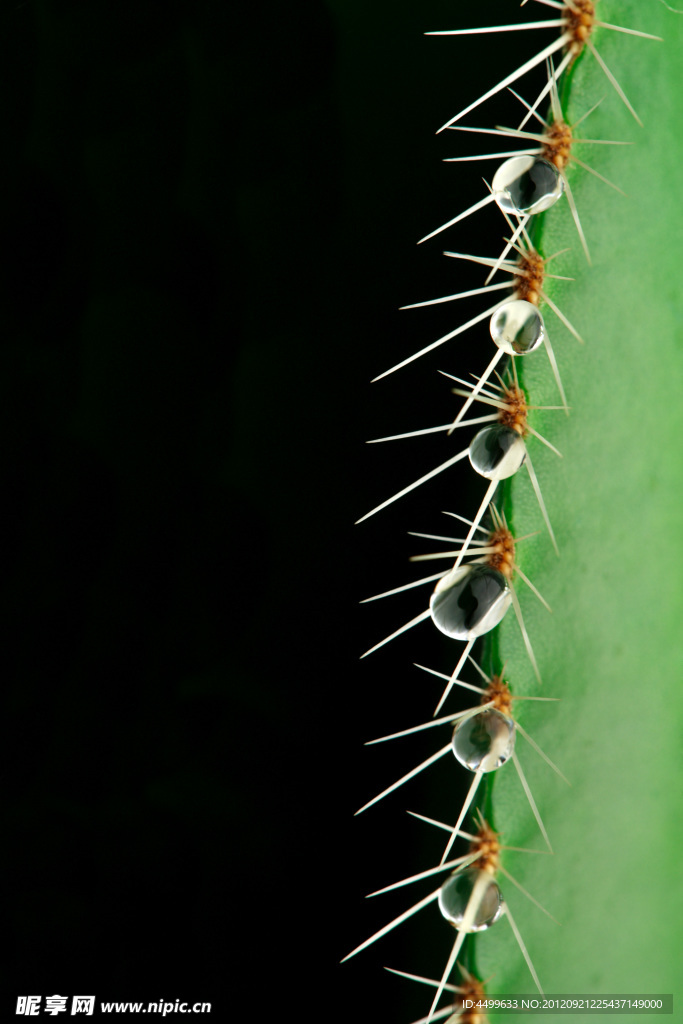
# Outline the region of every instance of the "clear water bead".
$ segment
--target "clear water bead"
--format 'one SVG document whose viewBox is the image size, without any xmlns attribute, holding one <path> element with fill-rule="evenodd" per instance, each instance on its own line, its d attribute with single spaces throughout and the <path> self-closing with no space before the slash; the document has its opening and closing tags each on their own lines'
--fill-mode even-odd
<svg viewBox="0 0 683 1024">
<path fill-rule="evenodd" d="M 453 731 L 452 746 L 456 759 L 470 771 L 488 772 L 496 770 L 510 758 L 514 750 L 516 733 L 514 721 L 496 709 L 487 709 L 461 721 Z"/>
<path fill-rule="evenodd" d="M 444 883 L 440 890 L 438 900 L 441 913 L 450 923 L 457 927 L 461 926 L 471 897 L 477 885 L 475 897 L 478 903 L 472 924 L 466 929 L 467 933 L 485 931 L 501 917 L 505 909 L 504 901 L 498 885 L 490 874 L 477 868 L 473 867 L 451 875 Z"/>
<path fill-rule="evenodd" d="M 498 169 L 492 180 L 492 190 L 499 207 L 506 212 L 533 215 L 548 209 L 561 197 L 564 187 L 564 182 L 557 168 L 546 159 L 530 156 L 519 156 L 506 160 Z"/>
<path fill-rule="evenodd" d="M 451 638 L 470 640 L 491 630 L 501 621 L 511 603 L 511 593 L 509 583 L 502 573 L 486 565 L 462 565 L 456 570 L 452 570 L 437 584 L 430 600 L 430 609 L 432 620 L 439 630 Z"/>
<path fill-rule="evenodd" d="M 525 461 L 527 453 L 523 439 L 515 430 L 502 424 L 495 424 L 481 430 L 476 434 L 469 447 L 468 453 L 471 464 L 477 473 L 490 480 L 503 480 L 515 474 Z"/>
<path fill-rule="evenodd" d="M 492 316 L 490 322 L 490 332 L 495 345 L 510 355 L 524 355 L 534 351 L 542 344 L 545 336 L 545 327 L 543 319 L 537 307 L 526 300 L 516 299 L 502 305 Z"/>
</svg>

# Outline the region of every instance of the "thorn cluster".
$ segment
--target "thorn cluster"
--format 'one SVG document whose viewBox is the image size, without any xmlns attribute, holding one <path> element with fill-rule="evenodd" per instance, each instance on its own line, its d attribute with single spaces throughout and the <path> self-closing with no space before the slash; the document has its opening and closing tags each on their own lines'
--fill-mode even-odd
<svg viewBox="0 0 683 1024">
<path fill-rule="evenodd" d="M 575 148 L 584 145 L 627 145 L 617 141 L 578 137 L 576 129 L 598 104 L 570 125 L 564 116 L 558 83 L 579 54 L 587 48 L 624 104 L 640 124 L 635 110 L 594 44 L 594 29 L 656 39 L 644 32 L 603 22 L 596 15 L 597 0 L 536 0 L 554 9 L 552 20 L 429 33 L 433 35 L 467 35 L 553 28 L 559 31 L 554 40 L 439 128 L 505 137 L 507 145 L 522 145 L 521 149 L 448 158 L 454 162 L 506 158 L 487 184 L 488 194 L 419 240 L 425 242 L 495 202 L 510 228 L 501 255 L 480 256 L 446 251 L 448 257 L 481 265 L 490 271 L 483 286 L 414 303 L 403 308 L 419 308 L 499 291 L 506 293 L 487 309 L 377 376 L 377 381 L 487 320 L 496 351 L 483 373 L 471 380 L 445 373 L 461 386 L 450 390 L 465 399 L 453 422 L 376 439 L 381 442 L 446 432 L 472 425 L 479 427 L 469 445 L 368 512 L 364 520 L 465 458 L 489 484 L 473 519 L 448 512 L 469 527 L 465 538 L 419 533 L 413 535 L 455 545 L 454 549 L 417 555 L 412 560 L 448 559 L 453 567 L 367 598 L 372 601 L 428 584 L 435 586 L 427 607 L 365 653 L 369 654 L 429 619 L 446 636 L 466 643 L 451 673 L 418 667 L 447 683 L 434 712 L 436 717 L 456 686 L 476 691 L 479 703 L 369 742 L 378 744 L 443 725 L 452 731 L 447 743 L 360 808 L 360 814 L 449 754 L 474 776 L 454 825 L 413 814 L 417 818 L 449 833 L 440 865 L 403 879 L 372 895 L 423 881 L 443 871 L 451 871 L 446 881 L 349 953 L 351 957 L 434 902 L 457 935 L 440 981 L 394 972 L 437 989 L 428 1016 L 416 1024 L 449 1018 L 462 1024 L 484 1024 L 486 1015 L 464 1003 L 485 998 L 484 984 L 457 961 L 469 933 L 484 931 L 505 915 L 537 987 L 543 992 L 530 955 L 496 880 L 503 875 L 548 916 L 552 917 L 501 865 L 501 849 L 530 853 L 553 853 L 548 834 L 514 746 L 519 734 L 563 781 L 569 782 L 513 715 L 515 700 L 555 700 L 537 695 L 513 696 L 502 670 L 489 677 L 470 655 L 473 645 L 500 623 L 512 606 L 537 683 L 543 682 L 512 579 L 519 577 L 549 611 L 548 604 L 522 570 L 514 554 L 517 542 L 502 509 L 493 504 L 497 486 L 526 466 L 552 545 L 559 551 L 526 442 L 530 435 L 561 457 L 561 453 L 528 422 L 530 409 L 569 409 L 555 354 L 539 305 L 545 305 L 580 343 L 583 339 L 548 294 L 546 278 L 573 280 L 547 271 L 549 262 L 567 250 L 545 257 L 532 243 L 532 218 L 565 197 L 589 265 L 590 255 L 570 182 L 572 166 L 578 166 L 618 191 L 618 187 L 576 156 Z M 548 850 L 525 850 L 503 846 L 492 824 L 484 820 L 475 799 L 484 780 L 510 760 L 514 767 Z M 516 359 L 545 348 L 563 405 L 536 407 L 520 384 Z M 506 88 L 526 107 L 518 128 L 463 126 L 455 123 Z M 546 63 L 547 83 L 532 104 L 510 88 L 527 73 Z M 459 678 L 469 659 L 483 679 L 483 687 Z M 453 845 L 462 838 L 469 841 L 468 852 L 449 861 Z M 487 415 L 463 418 L 474 401 L 488 407 Z M 472 808 L 476 828 L 471 834 L 460 830 Z M 463 980 L 459 986 L 447 982 L 457 963 Z M 537 111 L 547 96 L 550 110 L 545 118 Z M 522 129 L 531 117 L 539 123 L 534 131 Z M 449 1005 L 437 1005 L 446 992 Z M 500 272 L 507 280 L 490 282 Z"/>
</svg>

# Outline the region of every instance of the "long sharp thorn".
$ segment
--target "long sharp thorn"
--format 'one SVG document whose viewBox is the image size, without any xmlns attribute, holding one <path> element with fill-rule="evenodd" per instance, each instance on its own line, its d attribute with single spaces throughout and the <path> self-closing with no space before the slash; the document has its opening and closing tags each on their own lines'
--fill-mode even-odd
<svg viewBox="0 0 683 1024">
<path fill-rule="evenodd" d="M 478 771 L 474 773 L 473 780 L 456 823 L 452 830 L 450 838 L 443 855 L 442 862 L 445 861 L 459 832 L 460 827 L 473 800 L 483 777 L 483 773 Z"/>
<path fill-rule="evenodd" d="M 468 455 L 468 449 L 465 449 L 409 485 L 379 505 L 356 521 L 356 525 L 372 516 L 377 512 L 386 507 L 453 465 Z"/>
<path fill-rule="evenodd" d="M 395 919 L 372 936 L 343 958 L 342 963 L 348 960 L 412 916 L 419 911 L 438 898 L 440 888 L 432 893 Z"/>
<path fill-rule="evenodd" d="M 473 386 L 472 381 L 468 380 L 446 372 L 447 371 L 439 371 L 440 374 L 463 385 L 468 389 L 466 393 L 468 396 Z M 493 399 L 494 399 L 498 396 L 494 393 L 502 390 L 499 386 L 492 382 L 487 387 L 491 390 L 482 389 L 480 393 L 481 394 Z M 456 392 L 455 389 L 453 393 L 463 394 L 461 392 Z M 476 382 L 477 377 L 473 374 L 473 376 Z M 497 371 L 495 376 L 498 376 Z"/>
<path fill-rule="evenodd" d="M 542 681 L 534 653 L 524 622 L 518 598 L 513 587 L 511 587 L 510 592 L 513 606 L 522 634 L 523 640 L 538 682 L 542 685 Z"/>
<path fill-rule="evenodd" d="M 531 701 L 554 702 L 560 702 L 562 698 L 557 698 L 534 696 L 530 696 L 526 695 L 524 696 L 516 695 L 513 699 L 516 701 Z"/>
<path fill-rule="evenodd" d="M 577 143 L 622 146 L 628 146 L 635 144 L 631 141 L 611 140 L 583 138 L 574 138 L 572 142 Z"/>
<path fill-rule="evenodd" d="M 433 1016 L 441 994 L 455 964 L 466 935 L 470 932 L 485 893 L 491 883 L 491 879 L 487 872 L 482 871 L 478 876 L 471 892 L 462 922 L 459 928 L 459 933 L 455 942 L 430 1009 L 429 1020 Z"/>
<path fill-rule="evenodd" d="M 450 428 L 450 424 L 437 426 L 432 428 L 426 428 L 419 430 L 394 435 L 390 435 L 378 438 L 368 440 L 366 443 L 370 444 L 381 443 L 389 441 L 419 436 L 425 436 L 431 433 L 437 433 Z"/>
<path fill-rule="evenodd" d="M 371 444 L 380 443 L 394 440 L 405 439 L 420 436 L 425 436 L 430 434 L 442 432 L 450 430 L 452 424 L 450 423 L 430 428 L 425 428 L 420 430 L 402 433 L 369 440 L 365 443 Z M 480 417 L 462 421 L 459 426 L 475 425 L 497 419 L 496 415 L 489 417 Z"/>
<path fill-rule="evenodd" d="M 567 785 L 571 786 L 570 782 L 557 766 L 545 753 L 533 739 L 521 726 L 517 721 L 516 728 L 538 754 Z"/>
<path fill-rule="evenodd" d="M 433 764 L 451 750 L 451 742 L 439 751 L 413 769 L 375 797 L 354 813 L 358 815 L 385 797 L 425 769 Z"/>
<path fill-rule="evenodd" d="M 530 894 L 506 869 L 499 865 L 498 870 L 536 906 L 548 917 L 555 923 L 559 925 L 559 921 Z M 544 853 L 547 851 L 539 851 Z"/>
<path fill-rule="evenodd" d="M 452 429 L 454 429 L 463 417 L 484 386 L 489 376 L 505 353 L 502 348 L 498 348 L 493 358 L 485 370 L 479 381 L 474 387 L 469 397 L 464 404 L 453 422 Z"/>
<path fill-rule="evenodd" d="M 476 638 L 472 638 L 468 642 L 454 670 L 435 710 L 434 715 L 436 715 L 445 702 L 453 686 L 458 680 L 459 673 L 467 658 Z"/>
<path fill-rule="evenodd" d="M 444 990 L 445 985 L 450 975 L 466 937 L 465 922 L 467 915 L 467 911 L 461 929 L 458 933 L 435 995 L 428 1015 L 424 1024 L 428 1024 L 437 1017 L 441 1011 L 436 1011 L 436 1005 Z M 470 903 L 473 901 L 477 886 L 475 886 L 470 898 Z M 473 913 L 471 919 L 468 924 L 468 930 L 471 925 L 477 907 Z"/>
<path fill-rule="evenodd" d="M 588 264 L 592 265 L 590 254 L 584 232 L 581 223 L 576 203 L 574 199 L 573 193 L 567 177 L 562 171 L 561 176 L 564 183 L 566 193 L 572 216 L 574 220 L 580 240 L 586 256 Z"/>
<path fill-rule="evenodd" d="M 464 543 L 464 538 L 456 538 L 448 536 L 428 534 L 414 531 L 408 531 L 408 535 L 424 539 L 425 539 L 456 543 Z"/>
<path fill-rule="evenodd" d="M 488 534 L 488 531 L 484 528 L 479 526 L 471 520 L 456 513 L 450 512 L 445 512 L 443 513 L 462 522 L 470 526 L 474 526 L 478 532 Z"/>
<path fill-rule="evenodd" d="M 534 105 L 525 116 L 519 126 L 521 130 L 527 122 L 532 113 L 535 113 L 535 109 L 542 101 L 550 90 L 552 80 L 550 80 L 540 93 Z M 567 53 L 558 67 L 556 74 L 558 78 L 568 65 L 572 58 L 571 53 Z"/>
<path fill-rule="evenodd" d="M 452 677 L 450 676 L 414 662 L 415 666 L 424 671 L 437 677 L 447 681 Z M 486 691 L 482 688 L 458 679 L 457 681 L 457 685 L 477 692 L 483 695 Z"/>
<path fill-rule="evenodd" d="M 482 200 L 474 204 L 469 208 L 448 222 L 442 225 L 419 240 L 417 244 L 420 244 L 428 240 L 482 208 L 495 199 L 494 194 L 490 194 Z"/>
<path fill-rule="evenodd" d="M 565 22 L 561 19 L 553 19 L 553 20 L 524 23 L 518 23 L 507 25 L 460 29 L 454 30 L 443 30 L 426 32 L 425 35 L 430 36 L 465 35 L 484 34 L 499 32 L 508 32 L 539 28 L 550 28 L 563 27 Z"/>
<path fill-rule="evenodd" d="M 528 848 L 523 848 L 505 845 L 500 848 L 507 851 L 518 852 L 532 854 L 548 855 L 552 855 L 549 850 L 540 850 Z"/>
<path fill-rule="evenodd" d="M 466 254 L 444 250 L 443 255 L 452 258 L 464 260 L 489 267 L 494 266 L 498 261 L 494 258 L 479 257 L 471 254 Z M 506 261 L 503 268 L 505 273 L 516 276 L 518 272 L 517 264 L 512 261 Z M 508 282 L 508 288 L 512 284 Z"/>
<path fill-rule="evenodd" d="M 548 305 L 566 327 L 581 344 L 584 344 L 584 341 L 573 326 L 556 305 L 543 290 L 538 290 L 541 297 Z"/>
<path fill-rule="evenodd" d="M 423 578 L 393 589 L 389 591 L 378 594 L 363 600 L 359 603 L 367 603 L 403 592 L 423 584 L 433 582 L 441 578 L 451 570 L 449 570 Z"/>
<path fill-rule="evenodd" d="M 392 734 L 387 735 L 371 741 L 367 741 L 364 745 L 373 745 L 408 735 L 447 723 L 453 723 L 460 719 L 468 717 L 481 711 L 488 707 L 492 706 L 493 701 L 486 704 L 474 707 L 438 719 L 434 719 L 426 723 Z"/>
<path fill-rule="evenodd" d="M 572 154 L 571 160 L 605 183 L 623 196 L 628 198 L 627 194 L 619 187 L 614 183 Z"/>
<path fill-rule="evenodd" d="M 557 555 L 559 556 L 559 550 L 555 536 L 549 518 L 538 480 L 527 451 L 526 466 L 534 490 L 547 528 L 554 548 Z"/>
<path fill-rule="evenodd" d="M 407 811 L 408 814 L 418 819 L 450 833 L 452 830 L 452 826 L 438 821 L 417 813 L 418 812 Z M 469 833 L 459 830 L 458 835 L 459 837 L 467 839 L 469 841 L 474 841 L 475 837 Z M 548 851 L 540 851 L 545 853 Z"/>
<path fill-rule="evenodd" d="M 516 768 L 517 772 L 533 813 L 550 852 L 554 852 L 547 833 L 531 791 L 527 780 L 515 751 L 513 751 L 512 758 Z"/>
<path fill-rule="evenodd" d="M 566 247 L 557 251 L 551 255 L 545 258 L 545 263 L 546 265 L 553 260 L 566 253 L 571 251 L 571 247 Z M 574 280 L 574 278 L 570 278 L 570 280 Z"/>
<path fill-rule="evenodd" d="M 510 87 L 508 90 L 529 112 L 546 130 L 550 127 L 545 120 L 538 114 L 536 107 L 538 104 L 538 100 L 535 106 L 532 107 L 522 96 Z"/>
<path fill-rule="evenodd" d="M 569 415 L 569 409 L 566 397 L 562 383 L 557 362 L 552 344 L 547 333 L 544 338 L 544 343 L 553 374 L 567 415 Z"/>
<path fill-rule="evenodd" d="M 518 928 L 510 912 L 509 908 L 506 903 L 506 914 L 513 932 L 540 994 L 544 995 L 539 979 Z"/>
<path fill-rule="evenodd" d="M 485 101 L 515 82 L 526 73 L 545 61 L 549 55 L 558 51 L 570 41 L 570 33 L 563 33 L 560 37 L 524 64 L 509 75 L 483 95 L 453 117 L 439 129 L 439 133 L 449 127 Z"/>
<path fill-rule="evenodd" d="M 458 569 L 469 546 L 474 532 L 478 525 L 494 495 L 498 482 L 494 480 L 490 482 L 483 499 L 474 522 L 471 527 L 462 550 L 462 554 L 458 556 L 453 568 L 453 572 Z"/>
<path fill-rule="evenodd" d="M 471 162 L 488 159 L 497 159 L 510 157 L 538 155 L 543 151 L 540 149 L 527 149 L 525 150 L 514 150 L 495 153 L 489 153 L 476 155 L 451 158 L 444 158 L 443 162 Z"/>
<path fill-rule="evenodd" d="M 470 320 L 453 331 L 444 336 L 387 370 L 383 372 L 373 379 L 373 383 L 389 375 L 397 370 L 402 368 L 446 342 L 457 336 L 465 331 L 493 314 L 507 300 L 502 300 L 493 306 Z"/>
<path fill-rule="evenodd" d="M 604 28 L 627 34 L 657 41 L 663 41 L 662 37 L 636 30 L 614 25 L 597 20 L 596 24 Z"/>
<path fill-rule="evenodd" d="M 435 980 L 412 974 L 395 969 L 385 967 L 384 969 L 398 976 L 434 987 L 438 986 L 439 982 Z M 443 989 L 457 993 L 460 991 L 459 987 L 452 984 L 446 984 Z"/>
<path fill-rule="evenodd" d="M 432 1021 L 440 1020 L 447 1017 L 450 1022 L 456 1022 L 462 1019 L 463 1011 L 459 1010 L 454 1012 L 452 1006 L 447 1007 L 439 1010 L 430 1016 L 424 1016 L 415 1021 L 411 1022 L 411 1024 L 428 1024 Z"/>
<path fill-rule="evenodd" d="M 400 310 L 404 310 L 424 307 L 456 300 L 462 298 L 470 297 L 496 290 L 502 290 L 510 285 L 506 282 L 502 282 L 495 284 L 486 286 L 442 297 L 432 300 L 428 300 L 399 307 Z"/>
<path fill-rule="evenodd" d="M 497 397 L 489 397 L 489 393 L 482 389 L 477 397 L 476 401 L 489 405 L 500 410 L 509 410 L 509 405 Z M 459 389 L 455 388 L 451 389 L 453 394 L 467 398 L 470 396 L 472 387 L 470 384 L 470 390 Z M 459 426 L 465 421 L 460 421 Z"/>
<path fill-rule="evenodd" d="M 603 101 L 605 97 L 603 96 L 571 125 L 572 133 L 574 133 L 576 129 L 584 121 L 600 106 Z"/>
<path fill-rule="evenodd" d="M 598 52 L 592 40 L 588 38 L 586 43 L 614 88 L 633 116 L 639 125 L 643 128 L 643 124 L 614 75 L 607 66 L 605 62 Z"/>
<path fill-rule="evenodd" d="M 444 870 L 455 868 L 461 870 L 479 858 L 479 853 L 475 853 L 467 854 L 439 866 L 401 880 L 386 887 L 369 894 L 366 898 L 370 898 L 424 879 L 432 876 Z"/>
<path fill-rule="evenodd" d="M 363 659 L 390 641 L 431 616 L 430 610 L 427 609 L 401 627 L 364 653 L 360 658 Z"/>
<path fill-rule="evenodd" d="M 547 610 L 552 613 L 552 609 L 548 603 L 543 597 L 540 592 L 518 566 L 515 566 L 515 570 L 519 576 L 532 591 L 534 594 Z"/>
<path fill-rule="evenodd" d="M 560 122 L 563 118 L 563 114 L 557 87 L 557 82 L 559 75 L 555 72 L 554 63 L 550 57 L 547 63 L 548 82 L 550 88 L 551 106 L 554 122 Z"/>
<path fill-rule="evenodd" d="M 523 138 L 545 143 L 549 141 L 548 137 L 544 134 L 524 132 L 517 129 L 510 129 L 503 126 L 499 126 L 495 128 L 484 128 L 464 126 L 454 126 L 448 130 L 455 131 L 468 132 L 480 134 L 498 135 L 506 137 Z"/>
<path fill-rule="evenodd" d="M 527 217 L 523 215 L 518 226 L 515 230 L 510 240 L 507 244 L 495 266 L 491 270 L 485 282 L 487 284 L 497 271 L 502 264 L 504 260 L 511 248 L 515 248 L 514 244 L 522 231 L 526 223 Z"/>
<path fill-rule="evenodd" d="M 475 660 L 475 659 L 468 655 L 468 659 L 474 667 L 481 677 L 488 685 L 490 681 L 489 677 L 487 675 L 483 670 L 479 664 Z"/>
<path fill-rule="evenodd" d="M 489 546 L 477 548 L 464 548 L 457 550 L 441 552 L 434 552 L 421 555 L 411 556 L 409 560 L 412 562 L 418 562 L 446 558 L 451 558 L 455 556 L 463 556 L 468 553 L 471 555 L 483 555 L 491 554 L 493 549 Z M 476 562 L 481 559 L 475 559 Z"/>
</svg>

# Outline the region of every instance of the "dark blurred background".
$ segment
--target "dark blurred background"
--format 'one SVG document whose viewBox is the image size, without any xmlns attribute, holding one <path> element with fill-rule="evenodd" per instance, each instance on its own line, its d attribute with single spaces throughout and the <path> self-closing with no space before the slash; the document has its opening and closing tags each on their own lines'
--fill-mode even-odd
<svg viewBox="0 0 683 1024">
<path fill-rule="evenodd" d="M 441 436 L 365 448 L 365 439 L 447 422 L 458 407 L 438 369 L 459 373 L 485 365 L 492 353 L 485 325 L 375 385 L 370 378 L 484 309 L 484 298 L 399 314 L 399 305 L 480 286 L 485 274 L 441 255 L 444 248 L 497 256 L 502 224 L 490 209 L 422 247 L 415 240 L 478 199 L 497 164 L 448 165 L 443 156 L 506 149 L 508 142 L 435 129 L 547 41 L 548 35 L 424 39 L 427 30 L 521 18 L 507 0 L 463 10 L 453 3 L 340 0 L 244 4 L 215 0 L 4 0 L 0 17 L 0 83 L 4 148 L 0 163 L 1 477 L 4 899 L 3 1002 L 12 1015 L 18 994 L 94 994 L 100 999 L 211 1000 L 215 1015 L 293 1013 L 300 1019 L 411 1019 L 425 1012 L 425 991 L 380 971 L 383 964 L 434 973 L 429 930 L 417 924 L 340 968 L 341 957 L 410 902 L 409 894 L 363 904 L 362 894 L 437 861 L 442 839 L 403 813 L 408 808 L 439 814 L 439 770 L 354 821 L 353 810 L 446 741 L 423 739 L 363 750 L 364 740 L 429 718 L 441 686 L 410 663 L 446 668 L 449 653 L 425 626 L 360 663 L 359 654 L 426 606 L 425 590 L 360 608 L 358 600 L 410 578 L 409 556 L 418 544 L 406 530 L 453 533 L 441 509 L 466 510 L 469 473 L 453 471 L 355 529 L 355 518 L 468 443 Z M 520 119 L 517 101 L 503 98 L 470 116 L 473 124 Z"/>
</svg>

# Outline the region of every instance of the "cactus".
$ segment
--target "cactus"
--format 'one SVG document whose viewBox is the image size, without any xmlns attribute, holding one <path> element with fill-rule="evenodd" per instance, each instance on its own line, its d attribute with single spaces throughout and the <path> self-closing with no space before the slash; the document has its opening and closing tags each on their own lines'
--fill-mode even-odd
<svg viewBox="0 0 683 1024">
<path fill-rule="evenodd" d="M 549 282 L 548 294 L 586 339 L 581 347 L 543 304 L 571 411 L 568 419 L 554 412 L 533 412 L 529 421 L 564 453 L 561 462 L 532 437 L 529 448 L 559 544 L 559 560 L 542 532 L 521 546 L 518 561 L 553 607 L 553 618 L 523 596 L 524 617 L 545 684 L 540 690 L 519 631 L 510 617 L 503 619 L 483 656 L 487 668 L 505 669 L 515 693 L 562 697 L 560 708 L 525 705 L 518 715 L 573 782 L 568 790 L 539 763 L 528 762 L 527 774 L 555 849 L 555 857 L 525 858 L 503 853 L 503 861 L 563 923 L 560 929 L 530 907 L 514 911 L 546 992 L 673 992 L 681 928 L 674 909 L 682 892 L 673 866 L 682 801 L 676 784 L 678 717 L 675 690 L 681 657 L 677 636 L 683 601 L 675 567 L 678 563 L 677 506 L 683 487 L 680 462 L 667 439 L 678 435 L 682 413 L 666 382 L 680 380 L 683 336 L 675 254 L 683 237 L 683 216 L 679 199 L 683 177 L 676 143 L 682 103 L 680 59 L 683 21 L 662 5 L 600 0 L 602 20 L 645 30 L 665 39 L 658 44 L 596 29 L 596 45 L 645 124 L 641 129 L 608 84 L 598 63 L 586 52 L 571 69 L 562 93 L 566 118 L 575 120 L 606 95 L 589 120 L 591 138 L 634 141 L 628 148 L 600 146 L 590 165 L 625 190 L 628 199 L 611 192 L 582 166 L 568 172 L 593 261 L 588 266 L 567 204 L 557 204 L 536 226 L 534 242 L 544 255 L 572 247 L 555 269 L 575 280 Z M 488 992 L 532 991 L 533 985 L 512 933 L 498 926 L 477 938 L 468 962 L 482 978 L 496 974 Z M 538 846 L 538 829 L 512 770 L 496 774 L 486 798 L 486 811 L 511 846 Z M 531 482 L 520 473 L 505 488 L 504 506 L 518 537 L 544 528 Z M 549 363 L 541 357 L 522 361 L 518 373 L 533 404 L 557 402 L 557 386 Z M 451 501 L 439 506 L 426 486 L 402 513 L 412 529 L 436 529 L 436 511 L 443 507 L 468 515 L 451 483 Z M 491 343 L 473 334 L 441 354 L 440 368 L 462 375 L 474 369 L 468 354 Z M 414 972 L 439 977 L 453 939 L 444 923 L 433 916 L 420 927 L 441 930 L 436 961 L 429 970 L 422 957 Z M 406 707 L 401 723 L 423 716 L 428 703 L 415 687 L 416 712 Z M 497 243 L 486 222 L 473 252 L 491 251 Z M 456 663 L 451 650 L 434 640 L 433 664 Z M 398 641 L 407 673 L 412 656 L 408 638 Z M 506 41 L 509 53 L 526 51 L 518 35 Z M 407 634 L 420 652 L 428 645 L 416 632 Z M 475 113 L 479 125 L 490 115 L 493 102 Z M 443 247 L 466 250 L 454 234 Z M 471 11 L 458 11 L 460 23 L 473 23 Z M 415 477 L 439 461 L 439 456 L 414 470 Z M 464 41 L 449 42 L 454 61 Z M 475 23 L 489 20 L 479 8 Z M 460 152 L 474 151 L 468 138 Z"/>
</svg>

